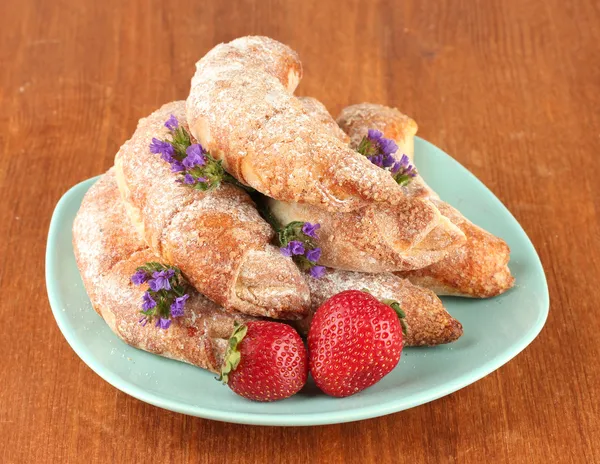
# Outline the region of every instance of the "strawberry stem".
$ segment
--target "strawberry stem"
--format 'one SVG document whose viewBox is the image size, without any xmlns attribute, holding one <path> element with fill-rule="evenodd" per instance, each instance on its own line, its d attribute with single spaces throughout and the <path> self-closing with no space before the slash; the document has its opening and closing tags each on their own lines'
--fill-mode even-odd
<svg viewBox="0 0 600 464">
<path fill-rule="evenodd" d="M 236 321 L 234 324 L 234 329 L 229 341 L 220 376 L 216 379 L 226 384 L 228 383 L 229 374 L 238 367 L 241 357 L 238 346 L 245 336 L 247 332 L 248 328 L 245 324 L 240 324 Z"/>
<path fill-rule="evenodd" d="M 403 335 L 407 336 L 408 327 L 405 320 L 406 316 L 405 312 L 401 309 L 400 305 L 397 301 L 389 299 L 385 299 L 381 302 L 391 307 L 395 311 L 399 318 L 402 329 Z"/>
</svg>

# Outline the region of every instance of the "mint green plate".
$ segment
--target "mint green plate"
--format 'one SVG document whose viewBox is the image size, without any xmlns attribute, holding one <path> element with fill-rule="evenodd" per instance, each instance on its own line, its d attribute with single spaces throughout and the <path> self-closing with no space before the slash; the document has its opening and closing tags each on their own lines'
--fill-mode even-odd
<svg viewBox="0 0 600 464">
<path fill-rule="evenodd" d="M 73 254 L 71 228 L 83 196 L 97 178 L 80 183 L 68 191 L 59 201 L 51 221 L 46 254 L 46 277 L 49 300 L 58 325 L 70 345 L 86 364 L 105 380 L 120 390 L 150 404 L 181 413 L 230 422 L 264 425 L 315 425 L 354 421 L 389 414 L 423 404 L 449 394 L 478 380 L 506 363 L 524 349 L 540 332 L 548 314 L 549 298 L 546 280 L 539 258 L 526 234 L 511 214 L 485 186 L 456 161 L 428 142 L 417 138 L 416 143 L 417 164 L 425 179 L 443 198 L 459 209 L 472 221 L 506 240 L 512 251 L 511 269 L 516 278 L 517 286 L 503 295 L 489 300 L 444 298 L 444 302 L 451 314 L 463 323 L 464 336 L 453 344 L 432 348 L 406 348 L 397 368 L 376 385 L 352 397 L 337 399 L 321 394 L 311 382 L 298 394 L 287 400 L 271 403 L 255 403 L 239 397 L 215 380 L 214 375 L 195 367 L 147 353 L 128 346 L 115 336 L 92 308 L 78 272 Z"/>
</svg>

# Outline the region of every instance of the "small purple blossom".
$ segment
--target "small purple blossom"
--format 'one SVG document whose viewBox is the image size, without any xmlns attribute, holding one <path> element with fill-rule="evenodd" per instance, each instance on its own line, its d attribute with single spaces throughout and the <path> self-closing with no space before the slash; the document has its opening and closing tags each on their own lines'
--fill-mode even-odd
<svg viewBox="0 0 600 464">
<path fill-rule="evenodd" d="M 208 179 L 205 177 L 200 177 L 196 179 L 196 182 L 199 183 L 204 183 L 208 182 Z"/>
<path fill-rule="evenodd" d="M 189 296 L 188 294 L 184 294 L 183 296 L 179 297 L 177 297 L 170 307 L 171 316 L 174 317 L 178 317 L 183 316 L 185 303 Z"/>
<path fill-rule="evenodd" d="M 383 168 L 388 168 L 393 166 L 396 160 L 393 155 L 398 149 L 398 147 L 394 140 L 390 139 L 384 137 L 382 132 L 375 129 L 369 129 L 367 137 L 361 143 L 361 149 L 358 150 L 369 158 L 373 164 Z"/>
<path fill-rule="evenodd" d="M 171 171 L 175 173 L 181 172 L 185 171 L 185 168 L 182 163 L 174 159 L 171 162 Z"/>
<path fill-rule="evenodd" d="M 169 280 L 171 278 L 175 275 L 173 269 L 169 269 L 165 271 L 157 271 L 152 274 L 153 279 L 149 280 L 148 283 L 151 290 L 155 292 L 162 290 L 170 290 L 171 286 Z"/>
<path fill-rule="evenodd" d="M 383 167 L 383 155 L 376 155 L 369 158 L 370 161 L 377 166 L 382 167 Z"/>
<path fill-rule="evenodd" d="M 192 184 L 196 183 L 196 180 L 191 174 L 187 173 L 184 176 L 183 183 L 191 185 Z"/>
<path fill-rule="evenodd" d="M 384 156 L 383 154 L 382 165 L 385 168 L 387 168 L 391 167 L 395 164 L 396 160 L 391 154 L 385 154 Z"/>
<path fill-rule="evenodd" d="M 142 304 L 142 310 L 147 311 L 155 307 L 157 303 L 156 302 L 152 297 L 149 292 L 145 292 L 142 299 L 143 303 Z"/>
<path fill-rule="evenodd" d="M 321 248 L 314 248 L 314 249 L 306 251 L 306 255 L 305 255 L 308 260 L 314 263 L 315 263 L 320 259 L 321 253 Z"/>
<path fill-rule="evenodd" d="M 287 257 L 290 257 L 294 255 L 303 255 L 305 250 L 304 245 L 302 242 L 295 240 L 288 242 L 287 246 L 280 249 L 282 254 Z"/>
<path fill-rule="evenodd" d="M 162 155 L 163 159 L 167 158 L 172 157 L 174 153 L 174 149 L 172 145 L 168 142 L 160 140 L 156 138 L 152 138 L 152 141 L 150 145 L 150 149 L 151 153 L 158 154 Z"/>
<path fill-rule="evenodd" d="M 367 138 L 378 148 L 377 152 L 384 155 L 391 155 L 395 153 L 398 149 L 398 147 L 394 140 L 383 137 L 383 133 L 381 131 L 374 129 L 369 129 Z"/>
<path fill-rule="evenodd" d="M 175 160 L 175 159 L 171 153 L 162 153 L 161 155 L 161 159 L 169 163 L 173 163 Z"/>
<path fill-rule="evenodd" d="M 172 131 L 176 130 L 179 126 L 177 118 L 173 115 L 171 114 L 169 118 L 165 123 L 165 127 Z"/>
<path fill-rule="evenodd" d="M 324 266 L 312 266 L 309 272 L 311 276 L 317 279 L 321 278 L 325 275 L 326 269 Z"/>
<path fill-rule="evenodd" d="M 397 152 L 398 148 L 397 144 L 391 139 L 389 139 L 382 137 L 379 141 L 379 145 L 381 153 L 384 155 L 392 155 Z"/>
<path fill-rule="evenodd" d="M 370 129 L 369 128 L 367 137 L 373 141 L 379 142 L 378 141 L 383 137 L 383 133 L 381 131 L 374 129 Z"/>
<path fill-rule="evenodd" d="M 288 243 L 288 245 L 284 247 L 281 247 L 280 250 L 281 254 L 287 257 L 289 257 L 293 256 Z"/>
<path fill-rule="evenodd" d="M 148 274 L 143 270 L 141 269 L 136 271 L 136 273 L 132 275 L 131 280 L 134 285 L 138 286 L 144 283 L 148 280 Z"/>
<path fill-rule="evenodd" d="M 303 255 L 305 250 L 304 244 L 300 241 L 294 240 L 295 241 L 291 241 L 288 245 L 290 248 L 291 253 L 294 255 Z"/>
<path fill-rule="evenodd" d="M 317 223 L 313 224 L 306 222 L 302 227 L 302 232 L 306 235 L 313 238 L 317 239 L 316 231 L 320 228 L 320 224 Z"/>
<path fill-rule="evenodd" d="M 158 317 L 155 326 L 165 330 L 169 328 L 171 324 L 171 320 L 169 319 L 160 317 L 159 319 Z"/>
<path fill-rule="evenodd" d="M 183 165 L 188 169 L 198 166 L 204 166 L 206 162 L 206 159 L 204 155 L 204 151 L 201 145 L 197 144 L 193 144 L 187 148 L 186 151 L 187 156 L 183 161 Z"/>
<path fill-rule="evenodd" d="M 414 167 L 410 162 L 410 160 L 407 155 L 403 154 L 400 160 L 396 162 L 393 166 L 391 170 L 392 174 L 396 175 L 401 176 L 415 177 L 417 173 Z"/>
</svg>

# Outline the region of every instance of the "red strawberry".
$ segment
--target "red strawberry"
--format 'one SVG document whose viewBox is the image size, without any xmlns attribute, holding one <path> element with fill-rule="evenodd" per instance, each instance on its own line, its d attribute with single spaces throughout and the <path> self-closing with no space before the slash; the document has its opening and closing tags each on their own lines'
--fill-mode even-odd
<svg viewBox="0 0 600 464">
<path fill-rule="evenodd" d="M 256 321 L 236 326 L 229 343 L 222 371 L 221 378 L 237 394 L 256 401 L 273 401 L 290 397 L 299 391 L 306 382 L 308 374 L 308 366 L 307 353 L 302 340 L 296 331 L 288 325 L 280 323 L 264 321 Z"/>
<path fill-rule="evenodd" d="M 350 396 L 378 382 L 398 364 L 402 350 L 402 326 L 396 311 L 367 293 L 350 289 L 332 297 L 320 306 L 316 312 L 309 330 L 308 341 L 310 371 L 318 387 L 328 395 L 339 397 Z"/>
</svg>

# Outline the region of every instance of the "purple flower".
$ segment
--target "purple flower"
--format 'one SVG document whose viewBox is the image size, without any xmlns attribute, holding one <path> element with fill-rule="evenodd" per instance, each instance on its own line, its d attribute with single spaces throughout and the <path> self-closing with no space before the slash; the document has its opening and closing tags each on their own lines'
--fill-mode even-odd
<svg viewBox="0 0 600 464">
<path fill-rule="evenodd" d="M 182 163 L 174 159 L 171 162 L 171 171 L 175 173 L 181 172 L 185 171 L 185 168 Z"/>
<path fill-rule="evenodd" d="M 173 163 L 175 160 L 172 154 L 173 153 L 164 153 L 161 155 L 161 159 L 169 163 Z"/>
<path fill-rule="evenodd" d="M 196 179 L 196 182 L 199 183 L 204 183 L 208 182 L 208 179 L 205 177 L 200 177 Z"/>
<path fill-rule="evenodd" d="M 172 131 L 178 128 L 179 126 L 177 118 L 173 115 L 171 114 L 169 118 L 165 123 L 164 125 L 171 131 Z"/>
<path fill-rule="evenodd" d="M 281 254 L 287 257 L 291 257 L 292 255 L 292 253 L 290 249 L 289 244 L 287 246 L 283 247 L 280 248 Z"/>
<path fill-rule="evenodd" d="M 385 154 L 384 156 L 383 154 L 382 166 L 385 168 L 392 167 L 395 163 L 396 161 L 394 157 L 390 154 Z"/>
<path fill-rule="evenodd" d="M 379 145 L 381 153 L 385 155 L 391 155 L 395 153 L 398 149 L 398 147 L 396 143 L 391 139 L 384 138 L 382 137 L 379 141 Z"/>
<path fill-rule="evenodd" d="M 205 165 L 206 160 L 204 155 L 202 146 L 198 144 L 193 144 L 185 150 L 187 155 L 183 161 L 183 165 L 188 169 L 190 169 L 196 166 L 201 166 Z"/>
<path fill-rule="evenodd" d="M 416 177 L 416 171 L 413 165 L 410 164 L 410 160 L 407 155 L 403 154 L 400 160 L 395 163 L 390 171 L 395 175 L 405 175 L 411 177 Z"/>
<path fill-rule="evenodd" d="M 192 184 L 196 183 L 196 179 L 191 175 L 192 174 L 186 173 L 183 180 L 183 183 L 188 184 Z"/>
<path fill-rule="evenodd" d="M 325 274 L 326 268 L 323 266 L 312 266 L 309 272 L 311 276 L 317 279 L 322 278 Z"/>
<path fill-rule="evenodd" d="M 302 232 L 306 235 L 313 238 L 317 239 L 316 231 L 320 228 L 320 224 L 316 223 L 317 224 L 312 224 L 308 222 L 306 222 L 302 227 Z"/>
<path fill-rule="evenodd" d="M 315 263 L 320 259 L 321 253 L 321 248 L 314 248 L 316 249 L 308 250 L 306 253 L 306 258 L 310 261 Z"/>
<path fill-rule="evenodd" d="M 161 154 L 163 159 L 167 158 L 171 159 L 174 153 L 174 149 L 172 145 L 168 142 L 160 140 L 154 137 L 150 145 L 150 149 L 151 153 L 157 154 Z"/>
<path fill-rule="evenodd" d="M 156 302 L 152 297 L 149 292 L 145 292 L 142 299 L 143 300 L 142 307 L 143 311 L 147 311 L 155 307 L 156 306 Z"/>
<path fill-rule="evenodd" d="M 290 241 L 288 245 L 293 256 L 294 255 L 303 255 L 305 250 L 304 245 L 302 242 L 295 240 L 294 241 Z"/>
<path fill-rule="evenodd" d="M 139 271 L 138 269 L 134 275 L 132 275 L 131 280 L 134 285 L 138 286 L 146 282 L 149 276 L 148 275 L 144 270 L 140 269 Z"/>
<path fill-rule="evenodd" d="M 304 255 L 304 244 L 299 241 L 295 240 L 289 242 L 287 246 L 280 248 L 282 254 L 287 257 L 290 257 L 294 255 Z"/>
<path fill-rule="evenodd" d="M 394 161 L 392 156 L 398 149 L 398 147 L 394 140 L 383 137 L 383 133 L 381 131 L 374 129 L 369 129 L 367 137 L 371 143 L 374 150 L 375 151 L 370 153 L 373 154 L 370 158 L 373 163 L 381 167 L 388 167 L 392 166 Z M 378 158 L 379 155 L 382 155 L 382 158 Z"/>
<path fill-rule="evenodd" d="M 382 132 L 378 130 L 374 129 L 369 129 L 368 132 L 368 138 L 374 141 L 378 142 L 383 136 Z"/>
<path fill-rule="evenodd" d="M 383 155 L 377 155 L 369 158 L 370 161 L 377 166 L 382 167 L 383 167 Z"/>
<path fill-rule="evenodd" d="M 164 330 L 165 330 L 169 328 L 171 324 L 171 320 L 165 318 L 159 317 L 161 318 L 158 318 L 155 325 L 160 328 Z"/>
<path fill-rule="evenodd" d="M 153 279 L 149 280 L 148 283 L 151 290 L 155 292 L 159 291 L 163 289 L 166 290 L 170 290 L 171 286 L 169 280 L 171 278 L 174 276 L 174 271 L 171 269 L 164 271 L 157 271 L 152 274 Z"/>
<path fill-rule="evenodd" d="M 186 294 L 182 296 L 175 299 L 175 301 L 171 304 L 170 308 L 171 316 L 174 317 L 178 317 L 183 316 L 185 303 L 189 296 L 190 295 Z"/>
</svg>

